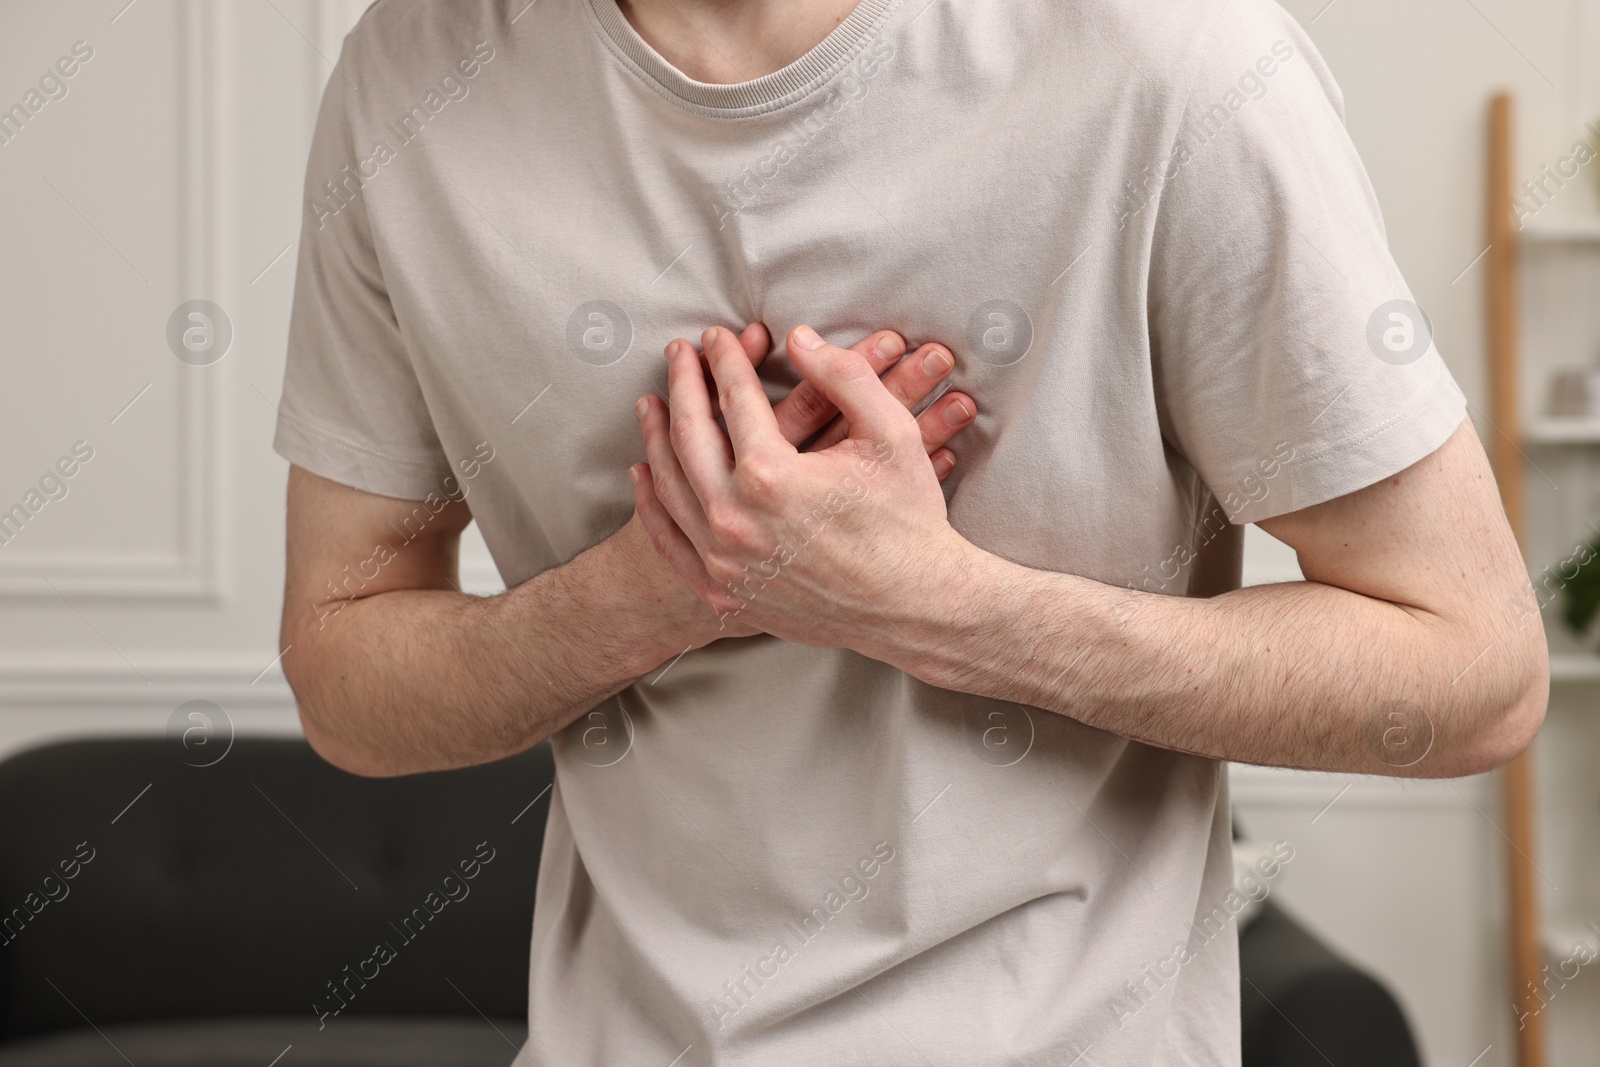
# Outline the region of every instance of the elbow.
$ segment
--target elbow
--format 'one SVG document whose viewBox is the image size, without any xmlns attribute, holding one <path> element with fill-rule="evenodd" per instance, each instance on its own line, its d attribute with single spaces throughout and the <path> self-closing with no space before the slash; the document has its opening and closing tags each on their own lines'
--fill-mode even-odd
<svg viewBox="0 0 1600 1067">
<path fill-rule="evenodd" d="M 1541 672 L 1511 705 L 1500 712 L 1483 747 L 1481 773 L 1509 764 L 1528 750 L 1542 726 L 1548 704 L 1549 688 L 1549 675 L 1547 661 Z"/>
<path fill-rule="evenodd" d="M 338 713 L 320 705 L 313 695 L 314 687 L 307 679 L 290 674 L 289 681 L 296 698 L 298 716 L 303 734 L 312 749 L 321 759 L 340 770 L 356 776 L 373 778 L 398 776 L 408 772 L 406 768 L 396 766 L 373 747 L 361 744 L 357 739 L 343 736 L 332 724 L 338 721 Z"/>
<path fill-rule="evenodd" d="M 1550 681 L 1548 655 L 1541 629 L 1537 646 L 1521 658 L 1520 668 L 1500 691 L 1507 694 L 1477 713 L 1478 727 L 1459 752 L 1453 765 L 1438 776 L 1461 777 L 1490 772 L 1511 763 L 1528 750 L 1542 726 L 1548 704 Z"/>
<path fill-rule="evenodd" d="M 386 765 L 372 753 L 367 752 L 340 740 L 317 724 L 316 718 L 308 712 L 305 705 L 301 703 L 298 709 L 302 731 L 312 750 L 323 760 L 338 769 L 352 775 L 369 778 L 394 777 L 406 772 Z"/>
</svg>

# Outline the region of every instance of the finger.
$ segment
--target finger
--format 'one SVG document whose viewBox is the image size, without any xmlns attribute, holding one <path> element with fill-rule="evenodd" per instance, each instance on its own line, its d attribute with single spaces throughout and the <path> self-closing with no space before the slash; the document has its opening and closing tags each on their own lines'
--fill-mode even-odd
<svg viewBox="0 0 1600 1067">
<path fill-rule="evenodd" d="M 739 335 L 738 339 L 753 367 L 759 368 L 771 351 L 771 335 L 763 323 L 749 323 Z M 708 392 L 712 400 L 713 418 L 722 418 L 716 394 L 715 386 L 708 364 L 705 368 L 705 376 Z"/>
<path fill-rule="evenodd" d="M 883 378 L 885 386 L 893 397 L 909 410 L 914 408 L 930 395 L 948 376 L 955 366 L 954 356 L 943 345 L 927 344 L 892 368 Z M 832 421 L 808 447 L 807 451 L 816 451 L 829 447 L 846 438 L 849 433 L 849 423 L 841 418 Z"/>
<path fill-rule="evenodd" d="M 917 424 L 926 451 L 931 455 L 972 424 L 977 414 L 976 402 L 966 394 L 953 391 L 940 398 L 917 417 Z"/>
<path fill-rule="evenodd" d="M 804 377 L 817 385 L 852 426 L 852 435 L 887 440 L 904 432 L 904 424 L 911 419 L 904 407 L 894 400 L 863 357 L 858 354 L 827 343 L 808 326 L 801 325 L 790 331 L 786 346 L 791 360 Z"/>
<path fill-rule="evenodd" d="M 808 380 L 803 379 L 794 389 L 773 407 L 782 436 L 797 447 L 828 426 L 838 413 L 837 409 L 818 386 Z M 897 365 L 906 350 L 904 337 L 893 331 L 883 329 L 851 345 L 850 350 L 866 358 L 876 374 L 881 375 Z M 813 444 L 809 450 L 817 450 Z"/>
<path fill-rule="evenodd" d="M 747 325 L 738 336 L 739 343 L 745 351 L 753 367 L 759 367 L 771 350 L 771 335 L 763 323 L 754 322 Z"/>
<path fill-rule="evenodd" d="M 650 395 L 641 399 L 634 410 L 638 418 L 653 479 L 652 491 L 678 527 L 696 544 L 709 544 L 709 526 L 705 519 L 703 507 L 680 464 L 672 444 L 669 415 L 664 402 L 658 396 Z"/>
<path fill-rule="evenodd" d="M 717 386 L 717 393 L 734 451 L 736 463 L 756 451 L 775 448 L 794 451 L 779 434 L 773 409 L 749 360 L 734 336 L 725 329 L 714 327 L 707 330 L 703 338 L 703 348 Z"/>
<path fill-rule="evenodd" d="M 700 356 L 687 341 L 679 339 L 668 350 L 669 428 L 668 445 L 699 500 L 703 503 L 723 486 L 731 475 L 733 453 L 726 436 L 712 415 L 710 395 L 707 390 Z M 740 349 L 737 356 L 747 375 L 755 375 Z M 650 455 L 651 463 L 658 457 Z"/>
<path fill-rule="evenodd" d="M 929 457 L 939 481 L 943 483 L 950 475 L 954 471 L 957 461 L 956 455 L 948 449 L 941 448 L 932 453 Z"/>
<path fill-rule="evenodd" d="M 654 549 L 693 589 L 710 588 L 712 581 L 697 551 L 656 494 L 652 469 L 646 462 L 629 467 L 629 476 L 634 488 L 636 510 L 650 538 Z"/>
</svg>

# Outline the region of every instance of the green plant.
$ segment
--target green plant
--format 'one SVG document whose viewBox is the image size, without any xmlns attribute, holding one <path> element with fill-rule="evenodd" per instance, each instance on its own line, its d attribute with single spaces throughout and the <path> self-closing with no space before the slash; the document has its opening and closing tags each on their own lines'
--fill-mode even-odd
<svg viewBox="0 0 1600 1067">
<path fill-rule="evenodd" d="M 1583 554 L 1584 561 L 1579 564 L 1571 578 L 1558 573 L 1556 577 L 1563 594 L 1562 617 L 1569 629 L 1577 636 L 1582 637 L 1600 611 L 1600 538 L 1596 538 Z"/>
</svg>

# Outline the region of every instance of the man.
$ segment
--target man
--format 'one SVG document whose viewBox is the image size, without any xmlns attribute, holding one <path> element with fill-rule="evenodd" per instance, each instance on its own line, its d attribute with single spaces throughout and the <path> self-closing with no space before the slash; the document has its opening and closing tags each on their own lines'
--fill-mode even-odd
<svg viewBox="0 0 1600 1067">
<path fill-rule="evenodd" d="M 1339 92 L 1303 32 L 1269 0 L 859 0 L 556 0 L 427 4 L 385 1 L 368 10 L 329 81 L 314 147 L 278 449 L 291 461 L 285 663 L 310 741 L 329 761 L 360 774 L 400 774 L 496 759 L 552 737 L 557 764 L 534 923 L 526 1063 L 1236 1065 L 1239 1055 L 1225 760 L 1358 773 L 1453 776 L 1492 769 L 1526 747 L 1543 717 L 1548 665 L 1527 579 L 1466 409 L 1386 248 L 1379 210 L 1342 124 Z M 1253 521 L 1297 550 L 1306 581 L 1239 591 L 1241 526 Z M 456 544 L 470 517 L 478 523 L 510 590 L 483 600 L 456 590 Z"/>
</svg>

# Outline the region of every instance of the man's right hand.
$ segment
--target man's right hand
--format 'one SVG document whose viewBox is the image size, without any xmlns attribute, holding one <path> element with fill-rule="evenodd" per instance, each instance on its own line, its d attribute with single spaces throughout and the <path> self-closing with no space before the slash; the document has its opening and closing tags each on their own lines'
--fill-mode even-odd
<svg viewBox="0 0 1600 1067">
<path fill-rule="evenodd" d="M 761 631 L 737 620 L 720 620 L 690 589 L 652 546 L 637 511 L 612 540 L 620 573 L 635 575 L 650 607 L 662 614 L 662 621 L 673 620 L 685 652 L 722 638 L 753 636 Z M 926 343 L 906 357 L 907 343 L 897 332 L 885 330 L 872 334 L 849 347 L 869 360 L 892 395 L 912 410 L 933 393 L 955 367 L 950 349 L 936 343 Z M 820 389 L 804 379 L 772 408 L 783 437 L 802 451 L 825 448 L 848 436 L 848 425 Z M 942 395 L 917 417 L 925 449 L 941 483 L 954 469 L 957 457 L 946 445 L 976 418 L 976 403 L 968 395 L 953 391 Z M 771 337 L 763 323 L 749 324 L 738 338 L 753 366 L 759 367 L 771 352 Z M 637 413 L 641 420 L 666 416 L 664 400 L 652 395 L 641 401 Z M 629 469 L 630 478 L 639 478 L 643 464 Z"/>
</svg>

